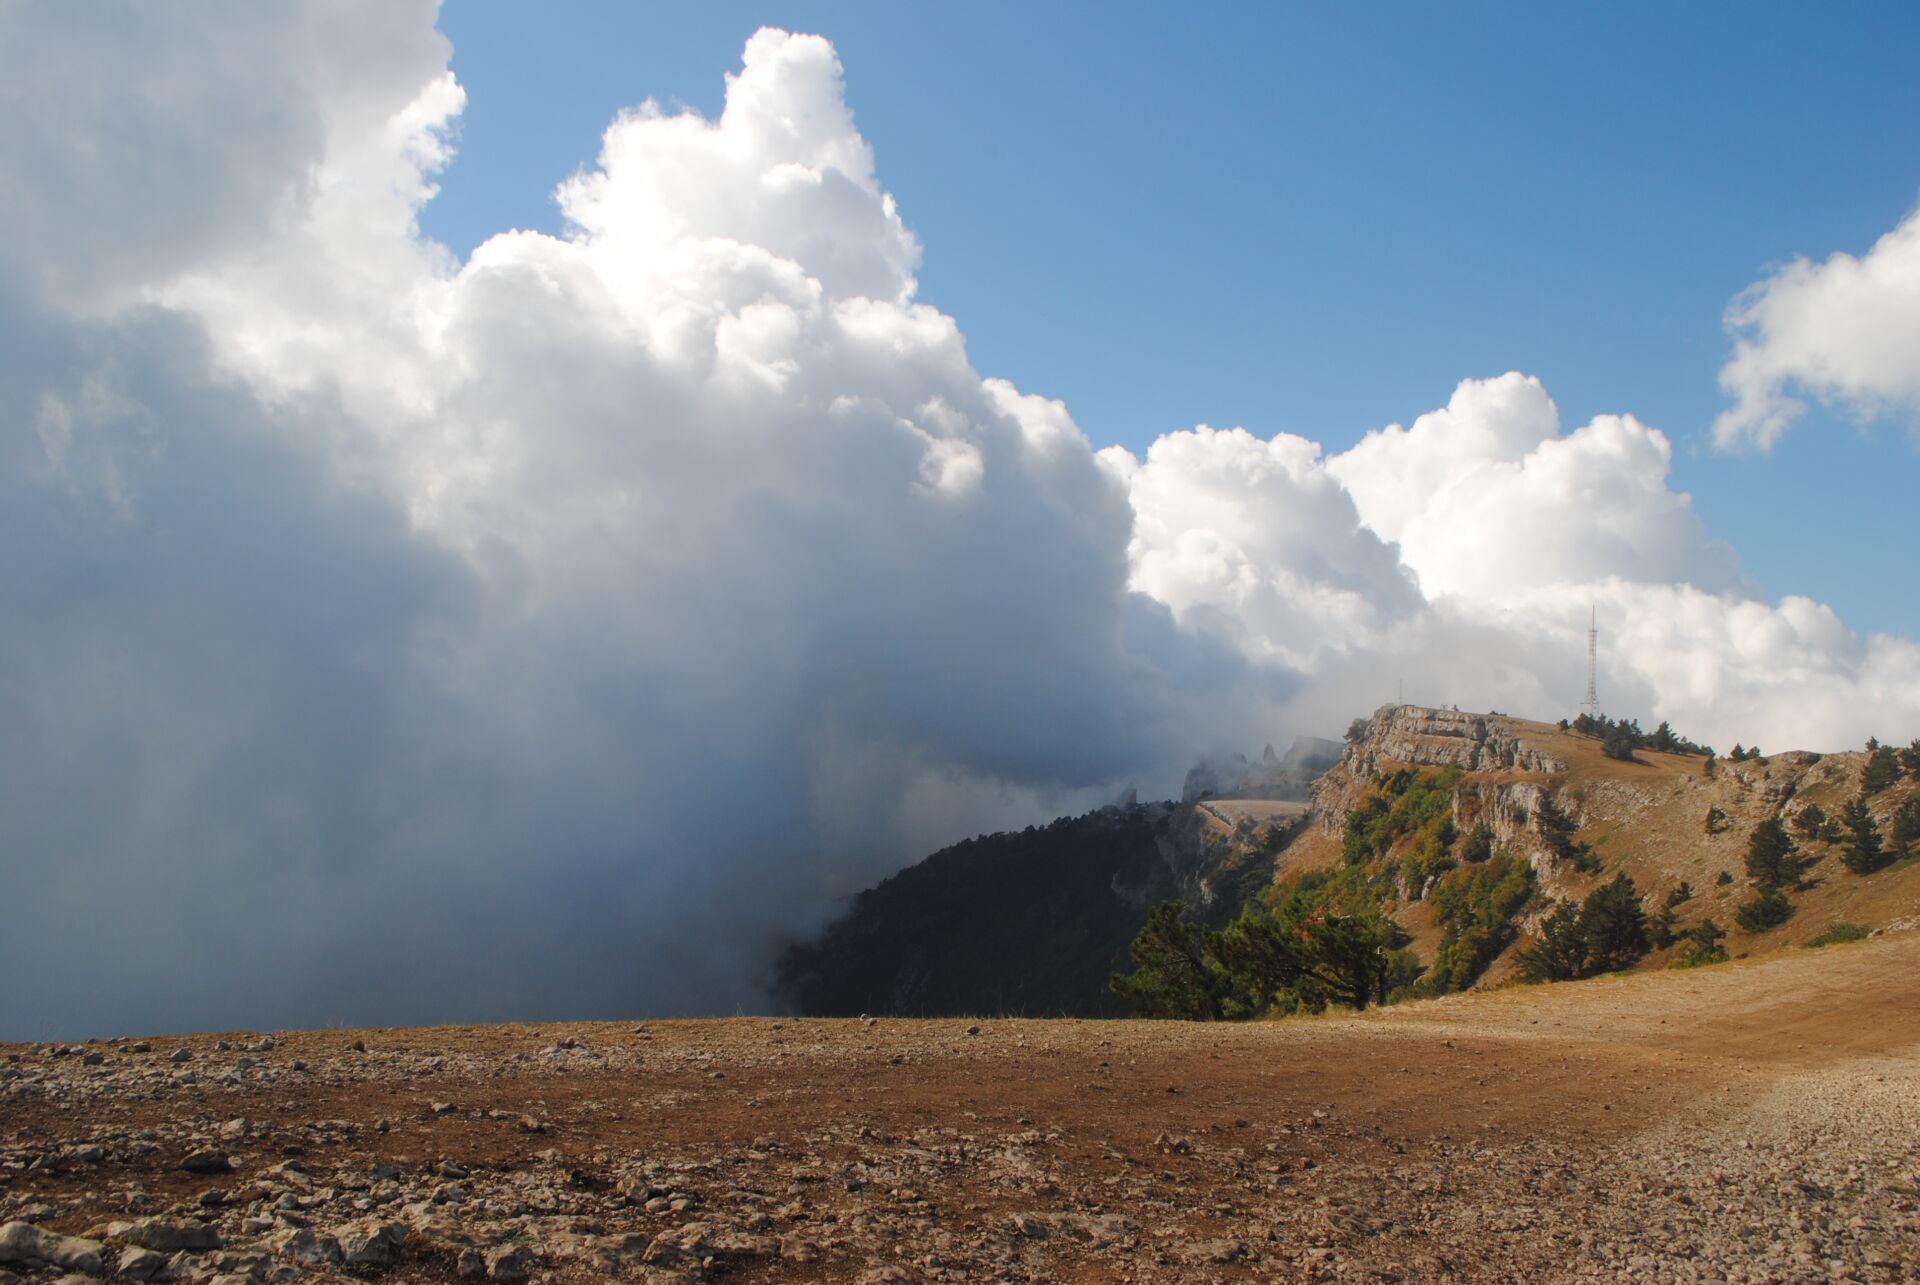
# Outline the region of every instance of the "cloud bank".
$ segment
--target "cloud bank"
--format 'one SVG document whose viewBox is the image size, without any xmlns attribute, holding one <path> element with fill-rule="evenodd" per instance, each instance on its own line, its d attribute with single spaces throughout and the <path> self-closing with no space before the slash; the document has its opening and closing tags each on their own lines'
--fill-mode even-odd
<svg viewBox="0 0 1920 1285">
<path fill-rule="evenodd" d="M 1329 459 L 1309 440 L 1203 429 L 1167 435 L 1144 456 L 1094 449 L 1064 407 L 973 371 L 956 322 L 915 298 L 918 249 L 843 101 L 841 68 L 828 42 L 766 29 L 751 37 L 717 120 L 643 104 L 609 126 L 598 165 L 560 188 L 568 236 L 503 231 L 459 264 L 416 228 L 463 101 L 428 2 L 261 6 L 235 2 L 83 22 L 55 2 L 0 8 L 0 180 L 21 198 L 0 208 L 0 517 L 9 553 L 0 563 L 0 825 L 15 916 L 1 951 L 0 1038 L 203 1027 L 473 1020 L 756 1008 L 768 950 L 829 914 L 834 900 L 955 837 L 1102 801 L 1126 785 L 1170 789 L 1197 753 L 1333 729 L 1395 693 L 1557 717 L 1581 689 L 1588 605 L 1606 627 L 1608 705 L 1712 739 L 1833 745 L 1920 722 L 1920 653 L 1904 639 L 1856 637 L 1816 602 L 1763 603 L 1667 481 L 1667 439 L 1625 415 L 1564 432 L 1545 390 L 1519 374 L 1462 384 L 1449 405 Z"/>
</svg>

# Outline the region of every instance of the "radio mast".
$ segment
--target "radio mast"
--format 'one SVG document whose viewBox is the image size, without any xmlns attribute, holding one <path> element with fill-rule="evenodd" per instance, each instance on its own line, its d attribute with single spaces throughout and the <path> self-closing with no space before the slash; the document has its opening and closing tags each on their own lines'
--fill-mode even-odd
<svg viewBox="0 0 1920 1285">
<path fill-rule="evenodd" d="M 1588 716 L 1597 719 L 1599 712 L 1596 684 L 1597 670 L 1597 609 L 1590 606 L 1590 626 L 1588 632 L 1589 672 L 1586 694 L 1582 706 Z"/>
</svg>

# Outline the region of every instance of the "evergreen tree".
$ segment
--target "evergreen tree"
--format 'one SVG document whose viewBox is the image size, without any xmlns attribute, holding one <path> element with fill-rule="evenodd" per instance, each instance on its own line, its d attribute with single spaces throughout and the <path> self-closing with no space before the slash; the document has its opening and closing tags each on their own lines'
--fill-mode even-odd
<svg viewBox="0 0 1920 1285">
<path fill-rule="evenodd" d="M 1823 809 L 1817 804 L 1809 804 L 1794 815 L 1793 825 L 1803 838 L 1813 840 L 1820 837 L 1828 819 Z"/>
<path fill-rule="evenodd" d="M 1706 918 L 1683 936 L 1689 944 L 1686 954 L 1680 962 L 1687 966 L 1694 966 L 1725 961 L 1727 956 L 1722 944 L 1726 934 L 1711 918 Z"/>
<path fill-rule="evenodd" d="M 1740 927 L 1750 933 L 1759 933 L 1780 925 L 1792 917 L 1796 910 L 1792 902 L 1779 889 L 1770 889 L 1761 892 L 1737 910 L 1736 920 Z"/>
<path fill-rule="evenodd" d="M 1900 769 L 1895 750 L 1888 746 L 1878 746 L 1871 750 L 1862 776 L 1862 793 L 1871 796 L 1891 786 L 1899 777 Z"/>
<path fill-rule="evenodd" d="M 1663 950 L 1672 945 L 1679 938 L 1676 930 L 1677 916 L 1672 907 L 1668 906 L 1648 919 L 1647 928 L 1648 939 L 1655 950 Z"/>
<path fill-rule="evenodd" d="M 1916 843 L 1920 843 L 1920 794 L 1913 794 L 1903 801 L 1894 814 L 1889 830 L 1887 848 L 1888 862 L 1904 860 L 1915 854 Z"/>
<path fill-rule="evenodd" d="M 1750 835 L 1746 857 L 1746 872 L 1760 890 L 1768 891 L 1788 886 L 1797 886 L 1803 876 L 1805 864 L 1798 856 L 1794 845 L 1779 819 L 1769 819 L 1756 826 Z"/>
<path fill-rule="evenodd" d="M 1602 738 L 1602 752 L 1607 758 L 1629 762 L 1638 762 L 1635 755 L 1636 739 L 1626 724 L 1616 724 L 1606 730 Z"/>
<path fill-rule="evenodd" d="M 1842 859 L 1848 869 L 1857 874 L 1870 874 L 1884 867 L 1890 859 L 1885 852 L 1883 842 L 1864 796 L 1858 796 L 1846 804 L 1842 811 L 1841 822 L 1849 833 L 1842 854 Z"/>
<path fill-rule="evenodd" d="M 1590 974 L 1625 968 L 1645 955 L 1650 947 L 1646 913 L 1633 881 L 1626 874 L 1617 874 L 1615 879 L 1592 892 L 1583 904 L 1579 918 L 1579 931 L 1586 951 L 1586 969 Z"/>
<path fill-rule="evenodd" d="M 1582 976 L 1586 958 L 1585 942 L 1579 927 L 1579 911 L 1571 902 L 1561 902 L 1542 923 L 1538 943 L 1515 952 L 1519 973 L 1525 980 L 1536 982 L 1566 981 Z"/>
<path fill-rule="evenodd" d="M 1571 860 L 1577 869 L 1588 870 L 1593 864 L 1589 846 L 1574 842 L 1572 837 L 1576 830 L 1576 824 L 1568 814 L 1558 806 L 1552 795 L 1543 793 L 1534 817 L 1536 828 L 1549 852 L 1558 859 Z"/>
<path fill-rule="evenodd" d="M 1910 778 L 1920 782 L 1920 738 L 1914 738 L 1906 749 L 1899 751 L 1899 759 L 1902 767 Z"/>
<path fill-rule="evenodd" d="M 1288 999 L 1316 1010 L 1334 1000 L 1361 1009 L 1385 999 L 1388 951 L 1406 942 L 1391 921 L 1376 913 L 1339 914 L 1307 892 L 1297 892 L 1274 910 L 1250 902 L 1236 921 L 1212 939 L 1210 948 L 1250 1016 L 1264 1011 L 1277 1000 Z"/>
<path fill-rule="evenodd" d="M 1137 970 L 1129 974 L 1112 973 L 1109 983 L 1112 989 L 1130 1003 L 1139 1016 L 1199 1020 L 1221 1020 L 1230 985 L 1207 951 L 1209 932 L 1202 926 L 1181 921 L 1182 903 L 1169 900 L 1156 906 L 1129 949 Z"/>
</svg>

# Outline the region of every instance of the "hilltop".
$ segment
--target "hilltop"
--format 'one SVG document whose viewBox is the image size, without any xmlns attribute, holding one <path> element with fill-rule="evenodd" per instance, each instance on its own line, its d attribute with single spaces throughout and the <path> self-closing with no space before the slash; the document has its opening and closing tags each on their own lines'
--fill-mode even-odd
<svg viewBox="0 0 1920 1285">
<path fill-rule="evenodd" d="M 1390 806 L 1411 787 L 1443 795 L 1439 810 L 1360 855 L 1396 875 L 1385 899 L 1423 963 L 1432 964 L 1450 932 L 1431 894 L 1447 880 L 1468 873 L 1464 841 L 1478 825 L 1488 827 L 1488 857 L 1504 853 L 1525 863 L 1538 889 L 1515 916 L 1515 937 L 1485 969 L 1486 983 L 1512 974 L 1514 951 L 1527 945 L 1554 904 L 1578 902 L 1618 874 L 1630 877 L 1653 916 L 1673 897 L 1690 893 L 1671 907 L 1675 944 L 1650 952 L 1640 966 L 1663 967 L 1685 954 L 1684 933 L 1709 918 L 1729 932 L 1724 948 L 1735 956 L 1792 949 L 1841 923 L 1872 929 L 1910 925 L 1920 913 L 1920 862 L 1905 859 L 1867 876 L 1850 872 L 1842 861 L 1845 837 L 1834 824 L 1848 802 L 1862 795 L 1871 755 L 1865 751 L 1830 753 L 1791 751 L 1738 761 L 1641 748 L 1626 760 L 1608 756 L 1599 737 L 1509 716 L 1395 705 L 1355 724 L 1340 762 L 1312 786 L 1313 824 L 1276 857 L 1277 874 L 1338 867 L 1368 845 L 1353 840 L 1356 812 Z M 1749 839 L 1757 825 L 1781 820 L 1809 865 L 1804 885 L 1787 891 L 1793 917 L 1772 928 L 1751 932 L 1737 926 L 1737 913 L 1756 893 L 1745 867 Z M 1920 782 L 1905 774 L 1865 796 L 1867 809 L 1881 835 L 1892 834 L 1896 814 L 1920 793 Z M 1422 866 L 1422 843 L 1440 827 L 1454 832 L 1448 850 Z M 1572 827 L 1557 844 L 1544 819 L 1557 810 Z M 1814 817 L 1827 821 L 1818 834 L 1807 833 Z"/>
</svg>

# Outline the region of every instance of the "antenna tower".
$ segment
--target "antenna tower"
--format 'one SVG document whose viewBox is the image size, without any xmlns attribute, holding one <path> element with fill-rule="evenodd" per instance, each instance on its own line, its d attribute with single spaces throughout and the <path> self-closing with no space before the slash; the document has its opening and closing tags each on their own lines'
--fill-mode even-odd
<svg viewBox="0 0 1920 1285">
<path fill-rule="evenodd" d="M 1597 666 L 1597 612 L 1595 608 L 1590 607 L 1590 626 L 1588 632 L 1589 674 L 1586 693 L 1582 706 L 1588 717 L 1598 718 L 1599 709 L 1596 686 Z"/>
</svg>

